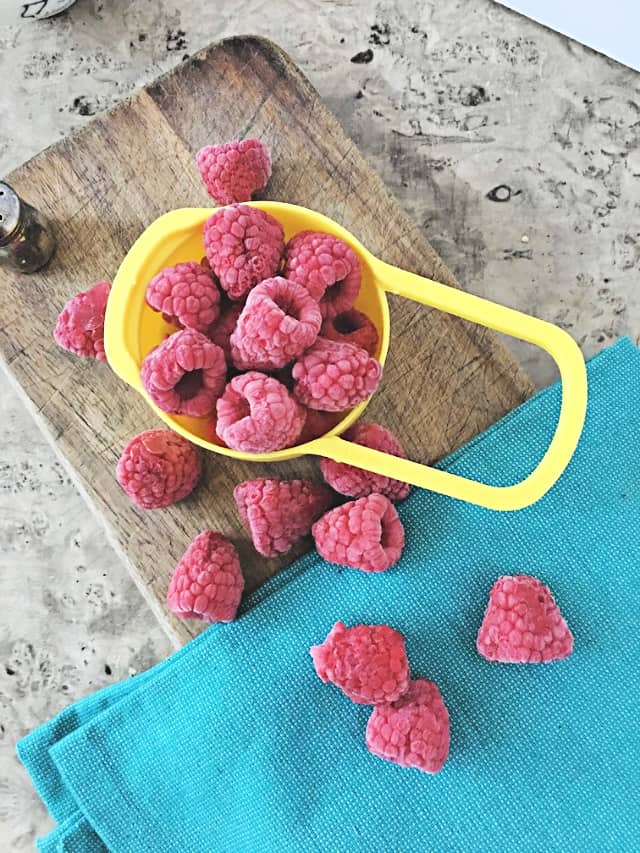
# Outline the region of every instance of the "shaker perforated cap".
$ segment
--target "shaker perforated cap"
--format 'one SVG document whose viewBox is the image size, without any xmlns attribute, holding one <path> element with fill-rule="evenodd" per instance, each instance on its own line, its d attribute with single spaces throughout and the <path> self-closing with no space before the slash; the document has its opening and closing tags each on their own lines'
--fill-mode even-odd
<svg viewBox="0 0 640 853">
<path fill-rule="evenodd" d="M 12 236 L 19 226 L 21 213 L 21 205 L 20 200 L 14 190 L 7 184 L 0 182 L 0 243 L 4 242 Z"/>
</svg>

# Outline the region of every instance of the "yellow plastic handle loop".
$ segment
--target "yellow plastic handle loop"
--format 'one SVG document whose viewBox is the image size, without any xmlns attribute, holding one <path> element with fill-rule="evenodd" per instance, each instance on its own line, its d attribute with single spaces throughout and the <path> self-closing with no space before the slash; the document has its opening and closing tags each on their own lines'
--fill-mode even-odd
<svg viewBox="0 0 640 853">
<path fill-rule="evenodd" d="M 494 510 L 516 510 L 532 504 L 544 495 L 559 478 L 571 458 L 581 435 L 587 404 L 587 378 L 584 360 L 578 346 L 568 334 L 552 324 L 482 298 L 394 267 L 376 259 L 375 268 L 377 283 L 387 291 L 537 345 L 551 356 L 559 368 L 562 385 L 562 399 L 560 415 L 553 439 L 538 466 L 522 482 L 507 486 L 494 486 L 472 480 L 409 460 L 392 457 L 392 465 L 387 454 L 346 441 L 338 436 L 328 436 L 320 440 L 323 454 L 337 461 L 350 463 L 359 467 Z"/>
</svg>

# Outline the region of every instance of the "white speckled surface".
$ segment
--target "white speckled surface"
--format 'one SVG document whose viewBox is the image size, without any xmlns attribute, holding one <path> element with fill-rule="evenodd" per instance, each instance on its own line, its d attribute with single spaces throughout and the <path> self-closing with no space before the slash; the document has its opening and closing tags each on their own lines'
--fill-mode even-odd
<svg viewBox="0 0 640 853">
<path fill-rule="evenodd" d="M 0 175 L 198 49 L 223 36 L 251 31 L 272 37 L 291 53 L 408 211 L 423 225 L 434 244 L 467 288 L 547 318 L 572 331 L 588 356 L 623 333 L 640 340 L 640 291 L 635 284 L 640 258 L 640 76 L 486 0 L 380 2 L 343 0 L 211 3 L 206 0 L 80 0 L 70 11 L 48 21 L 0 27 L 0 79 L 10 82 L 0 89 Z M 0 585 L 0 850 L 25 850 L 51 825 L 13 755 L 15 740 L 71 700 L 165 657 L 170 646 L 69 480 L 5 378 L 0 374 L 2 433 L 0 456 L 0 545 L 4 557 Z M 542 384 L 554 376 L 548 362 L 535 352 L 517 347 L 532 376 Z M 86 283 L 70 283 L 70 293 Z"/>
</svg>

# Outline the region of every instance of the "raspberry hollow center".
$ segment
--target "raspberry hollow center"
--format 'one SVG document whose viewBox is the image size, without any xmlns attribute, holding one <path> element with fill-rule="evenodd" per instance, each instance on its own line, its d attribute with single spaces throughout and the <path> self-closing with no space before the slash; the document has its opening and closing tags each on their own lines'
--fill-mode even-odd
<svg viewBox="0 0 640 853">
<path fill-rule="evenodd" d="M 336 331 L 342 334 L 349 334 L 359 330 L 363 326 L 358 321 L 354 313 L 352 312 L 345 312 L 336 317 L 333 324 Z"/>
<path fill-rule="evenodd" d="M 175 386 L 175 390 L 182 400 L 188 400 L 194 398 L 202 388 L 203 384 L 203 373 L 202 369 L 197 369 L 185 373 Z"/>
<path fill-rule="evenodd" d="M 292 298 L 283 295 L 279 295 L 273 298 L 273 301 L 278 308 L 285 314 L 296 320 L 300 320 L 300 315 L 299 306 L 296 306 Z"/>
</svg>

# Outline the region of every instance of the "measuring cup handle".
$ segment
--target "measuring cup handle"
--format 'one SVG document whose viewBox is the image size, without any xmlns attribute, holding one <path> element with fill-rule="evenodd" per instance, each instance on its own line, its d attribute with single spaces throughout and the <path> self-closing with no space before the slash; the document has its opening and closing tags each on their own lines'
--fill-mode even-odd
<svg viewBox="0 0 640 853">
<path fill-rule="evenodd" d="M 346 441 L 338 436 L 329 436 L 316 440 L 313 452 L 349 464 L 495 510 L 516 510 L 532 504 L 545 494 L 558 479 L 568 464 L 580 438 L 586 412 L 587 398 L 587 381 L 585 363 L 579 348 L 571 337 L 555 325 L 491 301 L 380 262 L 376 266 L 376 276 L 381 287 L 390 292 L 539 346 L 553 358 L 559 368 L 562 386 L 562 404 L 556 431 L 546 452 L 535 470 L 519 483 L 505 487 L 494 486 L 471 480 L 409 460 L 396 457 Z"/>
</svg>

